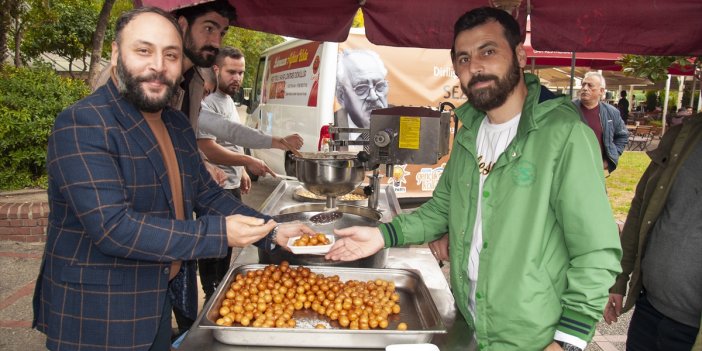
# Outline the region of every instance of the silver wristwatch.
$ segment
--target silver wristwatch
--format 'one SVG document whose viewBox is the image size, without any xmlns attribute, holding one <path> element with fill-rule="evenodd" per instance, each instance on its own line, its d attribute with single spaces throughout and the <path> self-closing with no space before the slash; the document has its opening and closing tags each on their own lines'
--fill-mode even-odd
<svg viewBox="0 0 702 351">
<path fill-rule="evenodd" d="M 583 351 L 583 349 L 569 343 L 557 340 L 556 339 L 556 343 L 559 344 L 564 351 Z"/>
</svg>

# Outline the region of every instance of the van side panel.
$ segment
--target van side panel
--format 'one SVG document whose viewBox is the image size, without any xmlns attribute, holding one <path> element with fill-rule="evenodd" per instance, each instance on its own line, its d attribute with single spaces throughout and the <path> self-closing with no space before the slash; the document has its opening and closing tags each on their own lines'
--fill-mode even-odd
<svg viewBox="0 0 702 351">
<path fill-rule="evenodd" d="M 284 136 L 295 133 L 300 134 L 305 141 L 302 151 L 316 151 L 320 128 L 333 120 L 333 99 L 335 79 L 337 44 L 306 41 L 307 40 L 293 40 L 274 47 L 264 52 L 262 56 L 266 58 L 265 71 L 261 76 L 261 103 L 251 115 L 255 125 L 251 125 L 268 134 L 276 136 Z M 284 163 L 285 152 L 275 149 L 251 150 L 254 156 L 263 160 L 278 174 L 286 174 Z"/>
</svg>

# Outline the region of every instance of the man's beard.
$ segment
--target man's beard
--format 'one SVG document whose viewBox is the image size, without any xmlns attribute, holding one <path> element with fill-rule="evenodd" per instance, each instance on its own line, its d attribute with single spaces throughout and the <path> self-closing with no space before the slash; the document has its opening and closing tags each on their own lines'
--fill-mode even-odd
<svg viewBox="0 0 702 351">
<path fill-rule="evenodd" d="M 185 41 L 183 50 L 185 55 L 192 61 L 195 66 L 208 68 L 213 66 L 215 62 L 219 50 L 213 46 L 207 45 L 197 49 L 191 36 L 190 29 L 188 29 L 185 34 Z M 208 57 L 204 56 L 203 50 L 208 50 L 212 51 L 212 55 Z"/>
<path fill-rule="evenodd" d="M 235 86 L 234 84 L 230 84 L 224 85 L 220 84 L 218 88 L 224 93 L 231 96 L 231 95 L 235 95 L 239 92 L 240 88 L 240 84 L 239 86 Z M 218 74 L 218 81 L 222 81 L 220 76 Z"/>
<path fill-rule="evenodd" d="M 512 64 L 505 76 L 500 78 L 495 75 L 476 75 L 468 82 L 467 86 L 461 86 L 462 91 L 468 97 L 468 101 L 472 106 L 481 111 L 489 111 L 503 105 L 520 80 L 521 74 L 521 70 L 516 55 L 514 55 Z M 475 90 L 470 89 L 479 82 L 495 81 L 494 86 Z"/>
<path fill-rule="evenodd" d="M 176 81 L 170 81 L 162 74 L 154 73 L 139 77 L 132 75 L 124 64 L 120 54 L 117 60 L 117 67 L 116 72 L 118 83 L 118 89 L 125 99 L 135 105 L 141 111 L 151 113 L 158 112 L 168 105 L 175 93 Z M 166 90 L 162 96 L 154 98 L 148 97 L 141 83 L 155 80 L 166 85 Z"/>
</svg>

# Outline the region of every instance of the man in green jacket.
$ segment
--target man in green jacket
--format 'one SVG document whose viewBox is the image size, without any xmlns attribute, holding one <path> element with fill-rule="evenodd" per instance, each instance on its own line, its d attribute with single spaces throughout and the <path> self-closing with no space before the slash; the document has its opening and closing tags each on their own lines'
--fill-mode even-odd
<svg viewBox="0 0 702 351">
<path fill-rule="evenodd" d="M 698 114 L 666 133 L 656 150 L 648 152 L 651 162 L 638 184 L 622 233 L 621 241 L 623 250 L 622 265 L 623 271 L 617 278 L 611 292 L 604 316 L 607 323 L 615 322 L 620 314 L 636 306 L 628 331 L 627 351 L 658 350 L 662 351 L 691 350 L 702 351 L 702 292 L 702 229 L 700 192 L 702 188 L 702 115 Z M 629 294 L 623 306 L 623 296 L 627 291 L 629 281 Z"/>
<path fill-rule="evenodd" d="M 621 252 L 617 228 L 606 196 L 600 149 L 592 130 L 582 122 L 574 105 L 565 97 L 556 97 L 540 85 L 538 77 L 521 72 L 527 61 L 517 22 L 506 12 L 492 8 L 478 8 L 463 15 L 455 25 L 452 59 L 461 87 L 470 101 L 454 111 L 463 124 L 456 137 L 449 161 L 431 199 L 412 214 L 401 215 L 377 228 L 353 227 L 335 231 L 339 238 L 326 258 L 337 260 L 352 260 L 367 256 L 385 247 L 424 243 L 437 239 L 448 232 L 450 237 L 451 283 L 459 310 L 474 330 L 478 346 L 482 350 L 582 350 L 591 338 L 608 298 L 608 290 L 620 268 L 619 260 Z"/>
</svg>

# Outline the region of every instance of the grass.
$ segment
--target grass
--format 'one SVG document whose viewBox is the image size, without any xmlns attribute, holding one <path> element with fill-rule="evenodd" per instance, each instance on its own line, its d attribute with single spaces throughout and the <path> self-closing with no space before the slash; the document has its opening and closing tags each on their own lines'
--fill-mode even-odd
<svg viewBox="0 0 702 351">
<path fill-rule="evenodd" d="M 616 170 L 610 176 L 606 178 L 606 184 L 610 203 L 616 219 L 624 221 L 628 212 L 638 183 L 650 161 L 649 157 L 643 151 L 625 151 L 620 159 Z"/>
</svg>

